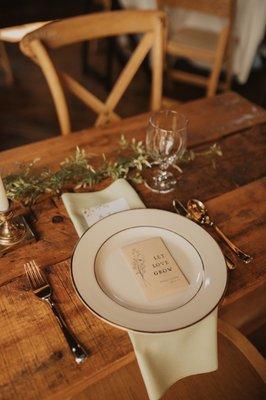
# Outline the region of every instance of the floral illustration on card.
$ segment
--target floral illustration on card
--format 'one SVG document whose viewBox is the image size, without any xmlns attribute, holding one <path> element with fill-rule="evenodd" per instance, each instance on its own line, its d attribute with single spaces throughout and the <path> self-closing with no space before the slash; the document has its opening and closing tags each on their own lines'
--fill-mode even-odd
<svg viewBox="0 0 266 400">
<path fill-rule="evenodd" d="M 146 271 L 145 258 L 141 252 L 141 251 L 136 248 L 133 248 L 131 252 L 132 262 L 134 272 L 135 270 L 136 275 L 140 276 L 140 277 L 143 281 L 146 287 L 150 283 L 146 280 L 145 275 Z"/>
</svg>

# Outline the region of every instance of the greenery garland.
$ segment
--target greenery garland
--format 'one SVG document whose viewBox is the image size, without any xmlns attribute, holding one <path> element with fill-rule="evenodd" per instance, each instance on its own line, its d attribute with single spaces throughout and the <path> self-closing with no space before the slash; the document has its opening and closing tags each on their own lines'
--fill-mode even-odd
<svg viewBox="0 0 266 400">
<path fill-rule="evenodd" d="M 38 168 L 38 164 L 39 158 L 32 161 L 31 163 L 20 165 L 18 172 L 9 175 L 4 178 L 4 182 L 8 198 L 13 201 L 28 205 L 35 203 L 39 198 L 45 194 L 56 195 L 60 194 L 66 187 L 71 187 L 77 190 L 81 188 L 92 187 L 107 178 L 117 179 L 122 178 L 128 179 L 139 184 L 142 180 L 141 171 L 145 168 L 150 168 L 153 164 L 150 159 L 143 142 L 132 139 L 129 143 L 122 134 L 119 143 L 119 155 L 116 161 L 108 160 L 104 154 L 102 163 L 99 168 L 95 168 L 89 163 L 90 156 L 82 149 L 76 148 L 75 154 L 70 157 L 65 159 L 60 165 L 59 169 L 55 171 L 49 168 Z M 180 162 L 186 163 L 192 161 L 198 156 L 209 157 L 215 168 L 215 157 L 223 155 L 219 145 L 214 144 L 205 151 L 201 152 L 195 152 L 192 150 L 187 150 L 184 154 Z"/>
</svg>

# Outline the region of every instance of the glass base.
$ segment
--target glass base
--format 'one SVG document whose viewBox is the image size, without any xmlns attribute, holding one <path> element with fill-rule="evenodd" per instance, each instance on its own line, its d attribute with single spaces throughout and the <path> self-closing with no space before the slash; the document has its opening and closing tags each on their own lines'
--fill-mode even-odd
<svg viewBox="0 0 266 400">
<path fill-rule="evenodd" d="M 164 193 L 162 194 L 168 193 L 174 190 L 176 186 L 177 182 L 176 178 L 174 176 L 171 172 L 165 171 L 160 171 L 160 172 L 157 176 L 153 176 L 145 179 L 145 186 L 147 187 L 154 192 L 159 193 Z"/>
</svg>

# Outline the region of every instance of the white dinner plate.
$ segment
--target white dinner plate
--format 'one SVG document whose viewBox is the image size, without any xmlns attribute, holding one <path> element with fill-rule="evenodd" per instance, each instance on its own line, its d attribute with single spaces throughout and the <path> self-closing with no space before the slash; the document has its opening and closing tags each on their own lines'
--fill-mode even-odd
<svg viewBox="0 0 266 400">
<path fill-rule="evenodd" d="M 162 332 L 168 332 L 186 327 L 200 320 L 210 313 L 217 305 L 221 299 L 225 290 L 227 278 L 227 271 L 223 255 L 219 247 L 212 237 L 202 228 L 186 218 L 166 211 L 151 209 L 132 209 L 113 214 L 101 220 L 88 229 L 80 239 L 73 254 L 71 267 L 72 271 L 72 279 L 78 295 L 94 314 L 115 326 L 129 330 L 157 333 Z M 189 282 L 189 288 L 183 291 L 151 301 L 146 299 L 142 290 L 122 255 L 121 247 L 142 240 L 158 236 L 162 238 L 167 247 Z"/>
</svg>

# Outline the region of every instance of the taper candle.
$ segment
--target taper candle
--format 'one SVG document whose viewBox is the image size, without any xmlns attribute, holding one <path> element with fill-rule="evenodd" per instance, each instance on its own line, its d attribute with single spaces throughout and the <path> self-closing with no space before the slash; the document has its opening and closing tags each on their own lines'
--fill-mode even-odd
<svg viewBox="0 0 266 400">
<path fill-rule="evenodd" d="M 0 174 L 0 212 L 4 212 L 8 210 L 9 206 L 8 198 L 7 197 L 3 182 Z"/>
</svg>

